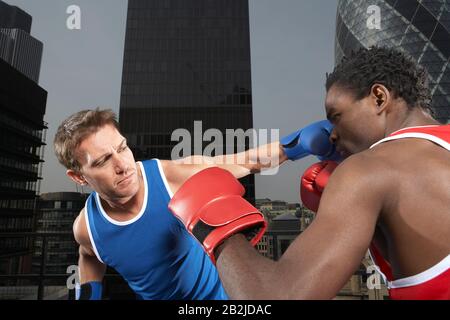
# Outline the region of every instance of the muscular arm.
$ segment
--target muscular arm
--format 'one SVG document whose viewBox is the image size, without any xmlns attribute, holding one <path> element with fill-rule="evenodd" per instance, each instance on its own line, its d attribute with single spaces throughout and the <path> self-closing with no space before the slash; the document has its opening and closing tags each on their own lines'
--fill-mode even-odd
<svg viewBox="0 0 450 320">
<path fill-rule="evenodd" d="M 237 179 L 242 178 L 250 174 L 258 173 L 265 169 L 272 169 L 277 167 L 288 160 L 279 142 L 275 142 L 270 144 L 265 145 L 236 154 L 226 155 L 221 155 L 213 157 L 208 157 L 199 155 L 192 156 L 174 161 L 161 161 L 168 181 L 174 194 L 182 184 L 193 175 L 200 171 L 210 167 L 219 167 L 228 171 L 233 174 Z"/>
<path fill-rule="evenodd" d="M 80 284 L 82 284 L 93 281 L 102 281 L 106 270 L 106 266 L 98 260 L 93 251 L 90 241 L 84 217 L 84 212 L 82 211 L 75 221 L 73 227 L 74 235 L 75 239 L 79 245 L 79 257 L 78 264 L 79 268 Z"/>
<path fill-rule="evenodd" d="M 276 168 L 288 160 L 279 142 L 273 142 L 275 143 L 268 144 L 239 153 L 228 155 L 222 155 L 210 158 L 202 157 L 207 161 L 212 161 L 213 164 L 221 168 L 229 171 L 237 178 L 241 178 L 249 174 L 260 173 L 262 170 Z"/>
<path fill-rule="evenodd" d="M 343 163 L 332 176 L 322 197 L 317 217 L 304 233 L 298 236 L 278 262 L 267 259 L 258 254 L 241 235 L 236 235 L 227 240 L 219 249 L 220 254 L 217 261 L 217 265 L 220 277 L 228 294 L 234 299 L 328 299 L 334 297 L 358 267 L 371 241 L 379 213 L 382 209 L 384 182 L 380 177 L 380 173 L 361 156 L 355 156 Z"/>
</svg>

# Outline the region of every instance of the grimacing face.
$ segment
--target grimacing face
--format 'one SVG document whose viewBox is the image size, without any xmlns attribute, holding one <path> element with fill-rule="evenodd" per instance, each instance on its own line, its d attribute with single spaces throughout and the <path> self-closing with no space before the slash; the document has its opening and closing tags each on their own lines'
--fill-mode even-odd
<svg viewBox="0 0 450 320">
<path fill-rule="evenodd" d="M 335 84 L 328 91 L 326 96 L 325 105 L 328 120 L 334 125 L 334 129 L 331 134 L 330 138 L 336 145 L 337 150 L 342 154 L 344 158 L 367 149 L 373 144 L 384 138 L 384 134 L 385 112 L 380 110 L 376 102 L 376 98 L 371 94 L 358 101 L 351 91 Z"/>
<path fill-rule="evenodd" d="M 96 133 L 92 134 L 82 141 L 78 148 L 76 153 L 81 166 L 81 178 L 105 200 L 116 201 L 133 197 L 139 191 L 139 175 L 138 168 L 131 150 L 128 148 L 126 140 L 113 125 L 105 125 L 99 129 Z"/>
</svg>

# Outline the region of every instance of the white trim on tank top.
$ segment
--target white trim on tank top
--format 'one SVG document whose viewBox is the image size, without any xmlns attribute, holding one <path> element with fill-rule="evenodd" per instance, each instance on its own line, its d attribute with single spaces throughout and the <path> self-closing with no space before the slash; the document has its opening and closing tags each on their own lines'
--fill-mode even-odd
<svg viewBox="0 0 450 320">
<path fill-rule="evenodd" d="M 85 206 L 85 217 L 86 225 L 88 232 L 88 233 L 93 250 L 97 258 L 101 263 L 105 264 L 102 259 L 101 259 L 94 241 L 91 230 L 89 221 L 88 212 L 88 208 L 87 199 Z"/>
<path fill-rule="evenodd" d="M 173 196 L 173 193 L 169 185 L 163 170 L 162 167 L 161 163 L 159 159 L 153 159 L 157 161 L 157 163 L 159 171 L 161 178 L 162 179 L 165 186 L 167 192 L 170 198 L 174 197 Z"/>
<path fill-rule="evenodd" d="M 369 148 L 371 149 L 380 144 L 385 142 L 399 139 L 410 138 L 418 138 L 428 140 L 433 142 L 437 144 L 450 151 L 450 143 L 446 142 L 446 141 L 435 136 L 430 134 L 408 132 L 410 133 L 406 133 L 400 134 L 390 137 L 385 138 L 374 144 Z"/>
<path fill-rule="evenodd" d="M 445 272 L 450 269 L 450 253 L 448 256 L 432 267 L 416 275 L 388 282 L 388 287 L 391 289 L 407 287 L 419 285 L 423 283 L 427 282 L 439 276 Z"/>
</svg>

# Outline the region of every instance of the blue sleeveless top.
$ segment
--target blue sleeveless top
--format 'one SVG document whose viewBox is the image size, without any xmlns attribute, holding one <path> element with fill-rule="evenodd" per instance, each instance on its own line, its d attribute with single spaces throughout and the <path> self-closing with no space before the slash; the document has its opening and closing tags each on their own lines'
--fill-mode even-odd
<svg viewBox="0 0 450 320">
<path fill-rule="evenodd" d="M 228 299 L 220 281 L 217 270 L 198 242 L 187 231 L 184 226 L 168 209 L 168 203 L 172 196 L 166 180 L 159 160 L 154 159 L 136 163 L 141 168 L 145 189 L 143 207 L 136 217 L 128 221 L 123 222 L 117 221 L 108 216 L 102 207 L 99 196 L 95 191 L 87 199 L 85 211 L 88 232 L 96 256 L 103 263 L 116 269 L 128 283 L 131 289 L 142 299 L 157 299 L 161 300 L 172 299 L 182 300 L 205 299 Z"/>
</svg>

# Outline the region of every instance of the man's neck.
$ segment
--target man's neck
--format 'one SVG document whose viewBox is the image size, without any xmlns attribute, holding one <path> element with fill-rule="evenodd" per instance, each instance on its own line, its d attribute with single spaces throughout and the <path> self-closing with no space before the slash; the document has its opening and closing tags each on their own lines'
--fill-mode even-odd
<svg viewBox="0 0 450 320">
<path fill-rule="evenodd" d="M 431 116 L 431 115 L 421 108 L 416 107 L 406 111 L 403 115 L 396 118 L 391 123 L 387 125 L 385 135 L 386 137 L 395 132 L 404 128 L 413 127 L 433 125 L 440 125 L 440 123 Z"/>
<path fill-rule="evenodd" d="M 130 220 L 126 217 L 133 217 L 137 215 L 141 209 L 143 205 L 145 189 L 144 183 L 143 179 L 142 174 L 138 168 L 139 189 L 137 193 L 129 198 L 115 199 L 102 199 L 102 204 L 104 209 L 108 214 L 116 217 L 120 216 L 126 219 L 124 220 Z"/>
</svg>

